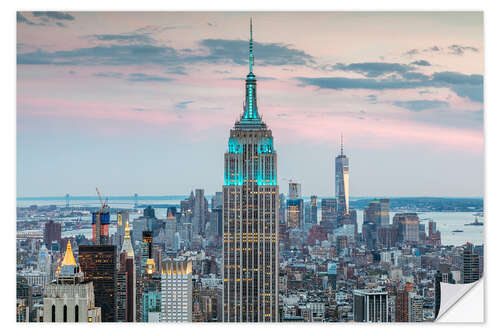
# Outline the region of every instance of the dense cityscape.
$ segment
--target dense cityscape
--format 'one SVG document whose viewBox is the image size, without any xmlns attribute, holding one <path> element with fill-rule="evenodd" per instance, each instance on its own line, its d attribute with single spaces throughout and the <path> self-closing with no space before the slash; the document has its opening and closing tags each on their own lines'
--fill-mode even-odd
<svg viewBox="0 0 500 333">
<path fill-rule="evenodd" d="M 274 136 L 258 112 L 252 29 L 250 24 L 249 72 L 246 77 L 244 110 L 230 131 L 227 151 L 224 156 L 224 184 L 220 192 L 208 196 L 200 187 L 175 203 L 149 204 L 137 195 L 125 205 L 111 203 L 96 189 L 100 205 L 80 203 L 73 205 L 68 193 L 65 204 L 35 204 L 17 207 L 16 318 L 18 322 L 410 322 L 433 321 L 439 312 L 440 300 L 439 283 L 470 283 L 478 280 L 483 274 L 483 243 L 443 244 L 439 221 L 421 217 L 421 212 L 468 212 L 471 219 L 464 228 L 451 230 L 455 234 L 482 227 L 483 199 L 413 198 L 351 198 L 349 188 L 349 157 L 342 136 L 338 154 L 334 159 L 334 174 L 327 181 L 336 184 L 331 197 L 303 196 L 300 183 L 289 180 L 288 189 L 279 189 L 277 167 L 278 153 L 274 148 Z M 331 155 L 323 163 L 331 163 Z"/>
</svg>

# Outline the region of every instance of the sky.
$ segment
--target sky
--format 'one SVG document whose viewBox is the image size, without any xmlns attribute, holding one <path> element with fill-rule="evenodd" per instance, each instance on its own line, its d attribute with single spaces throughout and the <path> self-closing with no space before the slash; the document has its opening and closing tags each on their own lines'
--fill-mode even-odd
<svg viewBox="0 0 500 333">
<path fill-rule="evenodd" d="M 104 12 L 17 12 L 17 197 L 94 195 L 96 185 L 104 195 L 181 195 L 202 187 L 208 195 L 222 190 L 223 162 L 230 130 L 243 111 L 244 80 L 248 71 L 249 19 L 253 18 L 253 36 L 259 113 L 273 132 L 277 154 L 280 191 L 287 194 L 289 179 L 301 183 L 303 195 L 334 196 L 334 159 L 340 150 L 340 135 L 344 137 L 345 152 L 350 161 L 350 191 L 352 196 L 433 196 L 476 197 L 484 194 L 483 78 L 484 68 L 483 15 L 479 12 Z"/>
</svg>

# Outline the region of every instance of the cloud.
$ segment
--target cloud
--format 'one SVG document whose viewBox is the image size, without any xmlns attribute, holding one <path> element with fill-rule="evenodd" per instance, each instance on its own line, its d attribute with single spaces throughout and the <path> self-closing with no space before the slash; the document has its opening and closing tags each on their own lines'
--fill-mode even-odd
<svg viewBox="0 0 500 333">
<path fill-rule="evenodd" d="M 420 54 L 424 52 L 437 52 L 441 50 L 438 46 L 434 46 L 423 49 L 411 49 L 404 53 L 402 54 L 411 57 L 416 56 L 414 55 Z"/>
<path fill-rule="evenodd" d="M 101 72 L 93 74 L 93 76 L 97 77 L 112 78 L 120 78 L 124 75 L 122 73 L 118 72 Z"/>
<path fill-rule="evenodd" d="M 404 55 L 411 56 L 413 56 L 420 53 L 421 52 L 417 49 L 410 49 L 410 50 L 404 53 Z"/>
<path fill-rule="evenodd" d="M 456 44 L 448 47 L 449 52 L 450 54 L 459 55 L 463 55 L 466 51 L 479 52 L 479 51 L 477 48 L 469 46 L 465 46 L 457 45 Z"/>
<path fill-rule="evenodd" d="M 433 46 L 428 48 L 427 48 L 422 51 L 426 52 L 437 52 L 441 50 L 438 46 Z"/>
<path fill-rule="evenodd" d="M 256 76 L 256 80 L 259 81 L 263 81 L 276 80 L 276 78 L 270 77 L 260 76 Z M 225 78 L 225 80 L 231 80 L 244 81 L 247 79 L 244 77 L 227 77 L 229 78 Z"/>
<path fill-rule="evenodd" d="M 169 68 L 166 73 L 170 74 L 183 75 L 187 75 L 187 73 L 185 67 L 181 66 L 176 66 L 172 68 Z"/>
<path fill-rule="evenodd" d="M 479 49 L 475 47 L 471 46 L 466 46 L 454 44 L 447 47 L 442 47 L 434 46 L 422 49 L 421 50 L 417 49 L 411 49 L 403 54 L 411 57 L 418 54 L 425 52 L 430 53 L 440 52 L 446 50 L 447 48 L 449 54 L 461 56 L 462 55 L 467 51 L 475 52 L 479 52 Z"/>
<path fill-rule="evenodd" d="M 81 48 L 65 51 L 60 51 L 48 52 L 41 50 L 31 52 L 21 53 L 17 55 L 18 64 L 37 64 L 60 65 L 74 64 L 75 65 L 124 65 L 139 64 L 167 64 L 179 61 L 177 51 L 173 48 L 165 46 L 143 45 L 111 45 L 107 46 L 98 46 L 86 48 Z"/>
<path fill-rule="evenodd" d="M 194 101 L 183 101 L 181 102 L 180 102 L 176 104 L 175 105 L 176 108 L 179 109 L 183 110 L 186 109 L 189 104 L 194 103 Z"/>
<path fill-rule="evenodd" d="M 62 28 L 68 27 L 62 22 L 57 21 L 59 20 L 74 20 L 74 17 L 69 14 L 64 13 L 60 12 L 32 12 L 33 17 L 37 18 L 38 22 L 30 20 L 23 15 L 19 12 L 17 12 L 17 20 L 16 18 L 17 23 L 22 23 L 34 26 L 46 26 L 48 27 L 53 26 L 64 27 Z M 51 20 L 53 21 L 51 24 Z"/>
<path fill-rule="evenodd" d="M 433 74 L 433 80 L 435 81 L 447 83 L 452 84 L 463 84 L 476 85 L 483 84 L 483 76 L 476 74 L 468 75 L 455 72 L 445 71 L 447 72 L 438 72 Z"/>
<path fill-rule="evenodd" d="M 17 12 L 16 17 L 17 24 L 18 23 L 24 23 L 30 25 L 40 25 L 28 19 L 19 12 Z"/>
<path fill-rule="evenodd" d="M 114 42 L 126 44 L 152 44 L 157 42 L 147 34 L 131 33 L 133 34 L 96 34 L 88 36 L 91 39 L 98 40 L 96 41 Z"/>
<path fill-rule="evenodd" d="M 422 66 L 429 66 L 431 65 L 428 61 L 424 60 L 417 60 L 419 61 L 415 61 L 411 63 L 411 65 Z"/>
<path fill-rule="evenodd" d="M 483 102 L 483 76 L 476 74 L 469 75 L 455 72 L 437 72 L 432 75 L 427 75 L 416 72 L 409 72 L 404 74 L 399 78 L 394 76 L 382 79 L 364 78 L 326 77 L 318 77 L 314 78 L 302 77 L 295 78 L 299 81 L 299 86 L 315 86 L 324 89 L 340 90 L 347 89 L 359 89 L 378 90 L 401 89 L 425 88 L 429 87 L 448 88 L 455 92 L 459 97 L 467 97 L 472 101 Z"/>
<path fill-rule="evenodd" d="M 369 103 L 374 104 L 377 102 L 377 96 L 374 94 L 369 94 L 371 95 L 367 95 L 366 97 Z"/>
<path fill-rule="evenodd" d="M 133 34 L 108 34 L 104 35 L 91 35 L 101 41 L 117 41 L 121 44 L 128 42 L 128 45 L 102 45 L 92 47 L 50 52 L 39 49 L 31 52 L 17 53 L 17 63 L 24 65 L 42 64 L 47 65 L 130 65 L 153 64 L 163 65 L 179 69 L 177 66 L 194 64 L 213 63 L 232 63 L 245 66 L 248 62 L 248 42 L 240 40 L 205 39 L 199 42 L 203 50 L 188 50 L 180 51 L 168 46 L 152 45 L 148 36 Z M 314 62 L 313 57 L 299 50 L 293 49 L 286 45 L 274 43 L 254 43 L 256 63 L 263 66 L 306 65 Z"/>
<path fill-rule="evenodd" d="M 429 77 L 426 75 L 418 72 L 413 71 L 409 72 L 401 73 L 401 77 L 408 80 L 425 80 Z"/>
<path fill-rule="evenodd" d="M 159 25 L 148 25 L 137 29 L 133 31 L 133 33 L 142 34 L 154 34 L 163 32 L 167 30 L 171 30 L 181 28 L 181 26 L 177 26 Z M 183 26 L 186 27 L 188 26 Z"/>
<path fill-rule="evenodd" d="M 297 79 L 301 82 L 298 86 L 308 86 L 306 85 L 316 86 L 320 88 L 336 90 L 351 89 L 364 89 L 375 90 L 398 89 L 405 89 L 423 87 L 429 85 L 426 83 L 416 81 L 394 80 L 383 80 L 367 79 L 363 78 L 359 79 L 340 77 L 326 77 L 314 78 L 298 77 Z"/>
<path fill-rule="evenodd" d="M 75 18 L 71 15 L 67 13 L 54 11 L 35 11 L 31 13 L 36 17 L 39 17 L 52 19 L 57 20 L 75 20 Z"/>
<path fill-rule="evenodd" d="M 206 39 L 199 42 L 206 54 L 199 54 L 192 50 L 185 50 L 185 54 L 171 47 L 147 44 L 149 37 L 128 34 L 109 34 L 105 35 L 92 35 L 102 41 L 127 41 L 144 42 L 140 44 L 96 46 L 87 48 L 80 48 L 67 51 L 60 51 L 48 52 L 41 50 L 17 54 L 18 64 L 36 64 L 65 65 L 69 64 L 82 65 L 97 65 L 159 64 L 177 66 L 181 64 L 208 63 L 224 63 L 231 62 L 239 65 L 248 64 L 248 43 L 240 40 Z M 301 51 L 285 45 L 274 43 L 255 43 L 256 62 L 263 66 L 304 65 L 313 62 L 313 57 Z"/>
<path fill-rule="evenodd" d="M 168 77 L 152 75 L 141 73 L 133 73 L 128 75 L 127 80 L 133 82 L 169 82 L 174 80 Z"/>
<path fill-rule="evenodd" d="M 395 73 L 404 73 L 408 71 L 413 69 L 413 66 L 397 63 L 373 62 L 366 62 L 364 63 L 352 63 L 347 65 L 340 63 L 332 66 L 328 65 L 322 67 L 323 70 L 329 71 L 333 71 L 337 70 L 354 72 L 363 74 L 368 77 L 378 77 L 386 74 Z"/>
<path fill-rule="evenodd" d="M 449 107 L 449 103 L 445 102 L 446 101 L 434 100 L 412 100 L 408 101 L 397 101 L 393 102 L 393 105 L 407 109 L 411 111 L 419 112 L 420 111 L 432 109 Z"/>
<path fill-rule="evenodd" d="M 255 63 L 263 66 L 302 65 L 306 65 L 314 62 L 313 57 L 303 51 L 292 48 L 288 45 L 277 43 L 262 43 L 254 42 Z M 188 58 L 195 61 L 212 62 L 221 62 L 230 61 L 236 64 L 242 65 L 248 63 L 248 42 L 243 40 L 208 39 L 204 39 L 198 44 L 209 51 L 207 56 L 196 56 Z"/>
<path fill-rule="evenodd" d="M 451 88 L 458 96 L 462 97 L 466 97 L 473 101 L 480 102 L 484 101 L 484 96 L 483 85 L 478 85 L 474 86 L 468 85 L 456 85 Z"/>
<path fill-rule="evenodd" d="M 131 73 L 126 76 L 119 72 L 99 72 L 92 75 L 98 77 L 116 79 L 124 79 L 131 82 L 169 82 L 174 80 L 168 77 L 162 76 L 153 75 L 142 73 Z"/>
</svg>

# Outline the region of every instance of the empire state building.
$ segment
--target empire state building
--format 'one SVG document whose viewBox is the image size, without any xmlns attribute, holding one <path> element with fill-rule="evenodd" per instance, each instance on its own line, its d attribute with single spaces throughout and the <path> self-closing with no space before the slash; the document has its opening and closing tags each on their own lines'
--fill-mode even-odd
<svg viewBox="0 0 500 333">
<path fill-rule="evenodd" d="M 252 23 L 250 23 L 249 60 L 249 72 L 246 78 L 244 110 L 239 120 L 230 131 L 228 149 L 224 157 L 223 222 L 224 239 L 223 246 L 223 322 L 279 322 L 278 287 L 279 263 L 278 245 L 279 193 L 277 182 L 277 155 L 274 149 L 272 132 L 262 120 L 257 107 L 256 78 L 253 72 L 254 56 L 253 52 Z"/>
</svg>

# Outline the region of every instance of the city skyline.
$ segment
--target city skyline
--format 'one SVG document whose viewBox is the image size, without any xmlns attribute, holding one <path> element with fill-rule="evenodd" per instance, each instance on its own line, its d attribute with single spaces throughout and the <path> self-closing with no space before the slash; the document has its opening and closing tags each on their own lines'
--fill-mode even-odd
<svg viewBox="0 0 500 333">
<path fill-rule="evenodd" d="M 220 192 L 227 130 L 241 111 L 241 74 L 248 63 L 244 54 L 249 16 L 255 21 L 257 79 L 260 83 L 259 105 L 265 121 L 276 133 L 276 150 L 280 152 L 279 175 L 302 184 L 304 196 L 334 197 L 333 160 L 339 152 L 341 132 L 344 136 L 346 154 L 350 160 L 350 196 L 483 196 L 483 171 L 482 94 L 483 52 L 482 13 L 88 13 L 78 12 L 61 15 L 23 12 L 18 14 L 18 84 L 17 197 L 92 193 L 95 184 L 111 195 L 128 195 L 132 193 L 180 195 L 202 187 L 208 193 Z M 429 29 L 428 22 L 444 25 L 447 29 Z M 287 188 L 285 179 L 277 180 L 281 188 Z M 401 35 L 392 33 L 398 28 L 405 30 Z M 310 25 L 296 24 L 305 19 Z M 377 27 L 367 35 L 365 29 Z"/>
</svg>

